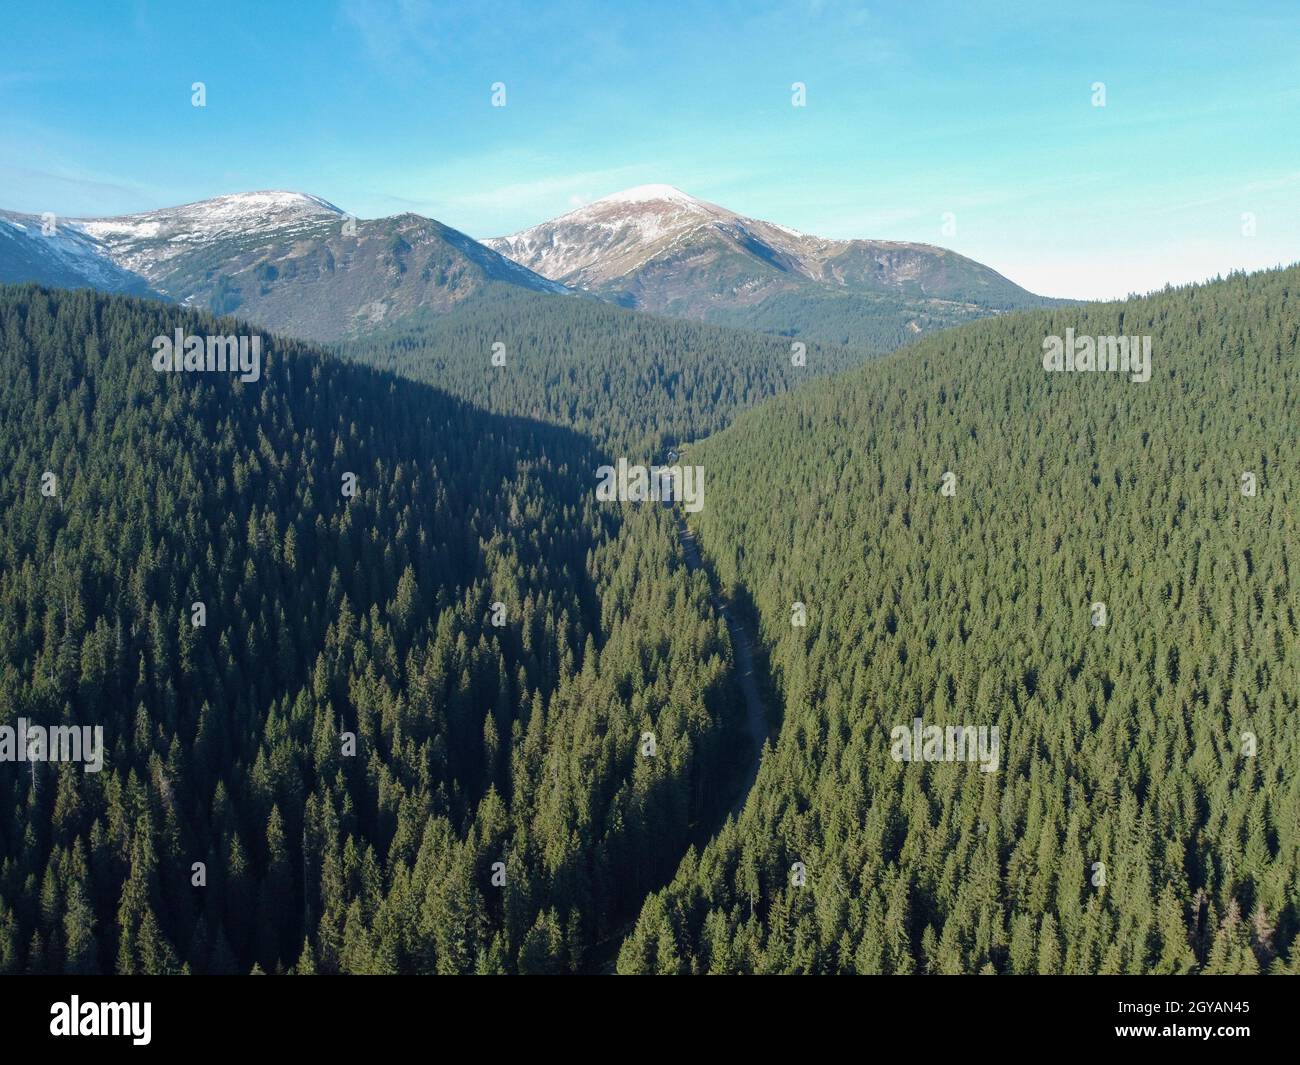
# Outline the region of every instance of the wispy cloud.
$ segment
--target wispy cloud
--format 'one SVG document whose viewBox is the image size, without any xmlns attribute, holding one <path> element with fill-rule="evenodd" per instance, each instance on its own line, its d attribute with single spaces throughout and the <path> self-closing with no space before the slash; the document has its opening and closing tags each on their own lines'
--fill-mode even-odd
<svg viewBox="0 0 1300 1065">
<path fill-rule="evenodd" d="M 72 216 L 127 212 L 168 205 L 170 196 L 157 188 L 106 175 L 85 171 L 40 168 L 0 161 L 0 186 L 18 193 L 0 206 L 31 211 L 52 210 Z"/>
<path fill-rule="evenodd" d="M 368 58 L 381 67 L 393 71 L 409 71 L 412 66 L 421 67 L 439 52 L 443 40 L 437 10 L 428 0 L 343 0 L 338 12 L 345 25 L 355 31 Z"/>
</svg>

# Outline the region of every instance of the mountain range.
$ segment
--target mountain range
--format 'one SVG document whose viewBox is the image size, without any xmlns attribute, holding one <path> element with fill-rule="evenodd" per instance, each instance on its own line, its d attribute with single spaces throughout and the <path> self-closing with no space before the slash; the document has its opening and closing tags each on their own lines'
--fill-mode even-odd
<svg viewBox="0 0 1300 1065">
<path fill-rule="evenodd" d="M 514 235 L 480 241 L 432 219 L 409 213 L 359 221 L 324 199 L 288 190 L 239 193 L 182 206 L 116 217 L 67 219 L 0 211 L 0 282 L 24 282 L 153 296 L 247 319 L 267 328 L 308 339 L 330 341 L 362 336 L 424 316 L 443 314 L 497 287 L 561 296 L 581 293 L 631 309 L 885 351 L 918 334 L 1012 309 L 1052 304 L 971 259 L 931 245 L 867 240 L 830 240 L 741 215 L 665 185 L 644 185 L 602 199 Z"/>
<path fill-rule="evenodd" d="M 294 192 L 273 191 L 230 195 L 183 206 L 127 216 L 58 220 L 51 235 L 43 234 L 40 217 L 0 212 L 0 281 L 32 281 L 64 287 L 93 287 L 104 291 L 149 294 L 222 313 L 233 313 L 270 329 L 310 339 L 331 340 L 366 332 L 419 312 L 443 313 L 492 284 L 502 284 L 539 292 L 568 294 L 566 287 L 536 275 L 452 228 L 411 213 L 373 220 L 357 220 L 323 199 Z"/>
</svg>

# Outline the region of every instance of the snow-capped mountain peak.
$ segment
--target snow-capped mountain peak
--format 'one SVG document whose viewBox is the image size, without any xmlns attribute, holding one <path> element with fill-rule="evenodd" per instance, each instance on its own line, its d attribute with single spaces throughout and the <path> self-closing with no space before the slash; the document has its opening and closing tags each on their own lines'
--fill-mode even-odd
<svg viewBox="0 0 1300 1065">
<path fill-rule="evenodd" d="M 633 272 L 647 261 L 685 240 L 701 228 L 736 222 L 737 216 L 724 208 L 696 198 L 669 184 L 646 184 L 608 195 L 542 224 L 505 237 L 486 239 L 483 244 L 540 274 L 554 279 L 579 277 L 582 283 L 605 281 Z"/>
<path fill-rule="evenodd" d="M 645 184 L 614 193 L 596 200 L 590 205 L 664 202 L 688 206 L 703 206 L 702 202 L 673 186 L 665 184 Z"/>
<path fill-rule="evenodd" d="M 986 299 L 995 306 L 1027 305 L 1036 299 L 988 268 L 943 249 L 917 243 L 856 239 L 828 239 L 740 214 L 665 184 L 650 184 L 617 192 L 513 235 L 484 241 L 489 247 L 544 276 L 645 310 L 701 316 L 732 305 L 753 306 L 777 294 L 827 295 L 848 292 L 909 298 L 922 297 L 963 304 Z"/>
<path fill-rule="evenodd" d="M 555 224 L 562 221 L 591 222 L 615 227 L 630 222 L 642 230 L 644 236 L 652 239 L 664 232 L 707 223 L 711 220 L 729 220 L 737 217 L 725 208 L 692 196 L 673 186 L 664 184 L 646 184 L 611 194 L 579 207 L 546 224 Z"/>
<path fill-rule="evenodd" d="M 113 217 L 53 218 L 0 211 L 0 283 L 29 280 L 68 287 L 90 287 L 164 298 L 225 313 L 237 312 L 253 321 L 309 339 L 333 339 L 395 322 L 418 311 L 444 312 L 495 285 L 557 295 L 573 295 L 565 285 L 540 276 L 438 221 L 410 214 L 367 220 L 354 219 L 321 197 L 282 189 L 231 194 L 178 206 Z"/>
<path fill-rule="evenodd" d="M 339 208 L 325 200 L 308 194 L 282 190 L 269 190 L 224 195 L 183 205 L 127 215 L 76 220 L 89 230 L 106 233 L 132 230 L 145 226 L 180 228 L 215 235 L 223 235 L 237 229 L 243 231 L 253 228 L 273 228 L 297 220 L 337 216 L 344 214 Z"/>
<path fill-rule="evenodd" d="M 125 268 L 149 277 L 159 265 L 187 250 L 222 239 L 253 237 L 272 231 L 283 232 L 286 228 L 312 226 L 344 215 L 338 207 L 320 198 L 302 193 L 280 190 L 270 190 L 225 195 L 184 205 L 128 215 L 99 218 L 72 219 L 68 222 L 102 244 L 113 260 Z"/>
</svg>

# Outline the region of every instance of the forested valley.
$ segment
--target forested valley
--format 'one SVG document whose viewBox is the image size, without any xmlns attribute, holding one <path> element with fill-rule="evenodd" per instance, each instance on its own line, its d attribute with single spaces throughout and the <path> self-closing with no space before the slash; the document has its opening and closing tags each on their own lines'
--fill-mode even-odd
<svg viewBox="0 0 1300 1065">
<path fill-rule="evenodd" d="M 1011 313 L 922 339 L 885 357 L 809 343 L 806 367 L 791 364 L 789 340 L 639 315 L 573 297 L 490 296 L 415 329 L 336 352 L 264 335 L 260 381 L 223 373 L 156 374 L 149 362 L 155 335 L 237 333 L 240 324 L 131 297 L 0 287 L 0 722 L 104 726 L 105 767 L 0 760 L 0 972 L 383 973 L 1240 973 L 1300 971 L 1300 745 L 1297 741 L 1297 586 L 1293 575 L 1300 268 L 1166 291 L 1137 301 Z M 730 638 L 703 573 L 687 570 L 670 507 L 596 502 L 593 471 L 616 454 L 645 458 L 685 443 L 708 476 L 704 509 L 688 517 L 709 568 L 753 635 L 778 728 L 739 818 L 729 819 L 749 754 Z M 1152 377 L 1044 371 L 1043 339 L 1065 333 L 1152 336 Z M 890 733 L 914 722 L 998 728 L 999 763 L 895 761 Z"/>
<path fill-rule="evenodd" d="M 0 288 L 0 723 L 103 725 L 106 753 L 100 773 L 72 763 L 0 761 L 0 972 L 554 972 L 584 968 L 590 951 L 634 918 L 645 892 L 670 878 L 683 851 L 730 803 L 738 726 L 725 627 L 681 562 L 667 509 L 594 503 L 591 487 L 597 452 L 567 428 L 484 413 L 438 391 L 267 337 L 260 381 L 245 384 L 227 373 L 156 374 L 150 365 L 150 339 L 179 325 L 192 334 L 235 332 L 238 324 L 129 298 L 26 287 Z"/>
</svg>

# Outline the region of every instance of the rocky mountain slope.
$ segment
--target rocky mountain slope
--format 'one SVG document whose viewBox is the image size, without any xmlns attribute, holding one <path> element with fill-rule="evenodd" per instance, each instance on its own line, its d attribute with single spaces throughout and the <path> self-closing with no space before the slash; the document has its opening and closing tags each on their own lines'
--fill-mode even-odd
<svg viewBox="0 0 1300 1065">
<path fill-rule="evenodd" d="M 409 213 L 377 220 L 356 220 L 323 199 L 295 192 L 272 191 L 225 196 L 188 205 L 120 217 L 54 220 L 53 232 L 43 232 L 40 216 L 0 213 L 0 281 L 34 281 L 64 287 L 91 287 L 110 292 L 152 293 L 177 302 L 240 316 L 268 328 L 319 341 L 357 335 L 421 311 L 444 312 L 496 282 L 539 292 L 568 293 L 567 287 L 539 276 L 439 222 Z"/>
<path fill-rule="evenodd" d="M 1000 311 L 1049 304 L 986 266 L 949 250 L 925 244 L 870 240 L 831 240 L 739 214 L 666 185 L 645 185 L 614 194 L 511 236 L 488 239 L 483 243 L 543 276 L 611 298 L 626 306 L 677 316 L 739 324 L 743 320 L 762 330 L 839 341 L 862 339 L 854 334 L 887 322 L 896 339 Z"/>
</svg>

